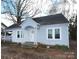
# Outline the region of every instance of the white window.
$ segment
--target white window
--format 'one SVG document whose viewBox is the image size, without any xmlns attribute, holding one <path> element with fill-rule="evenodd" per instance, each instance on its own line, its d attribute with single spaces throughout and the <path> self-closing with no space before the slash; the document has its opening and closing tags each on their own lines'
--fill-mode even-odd
<svg viewBox="0 0 79 59">
<path fill-rule="evenodd" d="M 22 30 L 21 33 L 21 39 L 23 37 L 22 34 Z"/>
<path fill-rule="evenodd" d="M 23 38 L 23 32 L 21 31 L 17 31 L 17 38 Z"/>
<path fill-rule="evenodd" d="M 20 38 L 20 31 L 17 31 L 17 38 Z"/>
<path fill-rule="evenodd" d="M 52 29 L 48 29 L 48 38 L 50 39 L 54 38 L 53 37 Z"/>
<path fill-rule="evenodd" d="M 61 36 L 60 29 L 61 28 L 50 28 L 52 29 L 48 29 L 48 33 L 47 36 L 48 34 L 48 39 L 60 39 L 60 34 Z"/>
<path fill-rule="evenodd" d="M 60 39 L 60 29 L 55 29 L 55 39 Z"/>
</svg>

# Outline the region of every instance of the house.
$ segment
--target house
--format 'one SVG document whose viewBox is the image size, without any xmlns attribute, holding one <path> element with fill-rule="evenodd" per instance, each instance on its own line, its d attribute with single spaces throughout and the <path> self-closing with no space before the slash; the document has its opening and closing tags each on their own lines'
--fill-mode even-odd
<svg viewBox="0 0 79 59">
<path fill-rule="evenodd" d="M 65 45 L 69 47 L 69 38 L 68 25 L 68 21 L 61 13 L 59 14 L 46 16 L 42 17 L 34 18 L 29 17 L 25 18 L 25 20 L 20 23 L 22 24 L 16 25 L 18 24 L 14 24 L 7 28 L 6 27 L 6 32 L 11 32 L 12 41 L 15 42 L 19 43 L 19 42 L 23 44 L 23 43 L 28 42 L 33 42 L 35 44 L 39 43 L 38 42 L 43 44 L 50 45 Z"/>
<path fill-rule="evenodd" d="M 4 41 L 11 41 L 11 36 L 8 35 L 11 35 L 7 32 L 6 31 L 7 26 L 3 23 L 1 23 L 1 40 Z"/>
<path fill-rule="evenodd" d="M 5 28 L 7 28 L 7 26 L 3 23 L 1 23 L 1 33 L 5 32 Z"/>
<path fill-rule="evenodd" d="M 5 39 L 4 35 L 5 37 L 5 28 L 7 28 L 7 26 L 3 23 L 1 21 L 1 39 L 4 40 Z"/>
</svg>

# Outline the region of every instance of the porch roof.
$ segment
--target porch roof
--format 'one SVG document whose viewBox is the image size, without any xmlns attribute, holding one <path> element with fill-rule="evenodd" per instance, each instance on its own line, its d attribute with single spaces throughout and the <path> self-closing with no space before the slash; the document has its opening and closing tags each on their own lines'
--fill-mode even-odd
<svg viewBox="0 0 79 59">
<path fill-rule="evenodd" d="M 6 28 L 7 29 L 19 28 L 21 28 L 21 26 L 16 24 L 14 24 Z"/>
</svg>

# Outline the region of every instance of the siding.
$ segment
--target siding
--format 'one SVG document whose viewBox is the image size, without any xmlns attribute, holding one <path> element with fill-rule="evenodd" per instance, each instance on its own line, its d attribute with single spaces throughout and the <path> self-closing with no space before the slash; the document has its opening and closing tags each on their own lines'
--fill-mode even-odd
<svg viewBox="0 0 79 59">
<path fill-rule="evenodd" d="M 43 43 L 41 44 L 53 45 L 57 45 L 55 44 L 61 45 L 65 45 L 69 47 L 69 41 L 68 28 L 68 24 L 55 24 L 53 25 L 45 25 L 41 26 L 39 30 L 38 29 L 37 39 L 38 37 L 38 42 Z M 61 29 L 61 40 L 54 40 L 52 39 L 53 40 L 47 39 L 47 29 L 50 28 L 55 28 L 56 27 L 60 27 Z"/>
<path fill-rule="evenodd" d="M 13 43 L 14 42 L 18 42 L 22 43 L 26 42 L 30 42 L 32 41 L 27 38 L 29 37 L 27 33 L 28 33 L 28 30 L 24 28 L 28 27 L 26 26 L 30 26 L 34 27 L 35 34 L 34 35 L 34 41 L 32 42 L 36 42 L 37 40 L 37 33 L 36 35 L 37 31 L 37 23 L 31 19 L 27 18 L 29 19 L 27 19 L 19 26 L 22 26 L 22 28 L 17 29 L 19 28 L 12 30 L 13 31 L 12 38 Z M 22 31 L 24 36 L 22 37 L 24 38 L 17 38 L 17 31 Z"/>
<path fill-rule="evenodd" d="M 31 26 L 35 28 L 36 26 L 37 28 L 37 23 L 33 20 L 30 18 L 26 19 L 21 25 L 23 29 L 24 28 L 28 26 Z"/>
<path fill-rule="evenodd" d="M 23 38 L 17 38 L 17 31 L 24 31 L 21 29 L 17 29 L 13 31 L 12 36 L 12 41 L 15 42 L 20 42 L 22 43 L 26 40 Z"/>
<path fill-rule="evenodd" d="M 27 36 L 27 30 L 24 28 L 28 26 L 33 26 L 34 28 L 35 33 L 34 36 L 34 43 L 36 41 L 42 43 L 42 44 L 53 45 L 57 45 L 55 44 L 61 45 L 65 45 L 69 47 L 69 36 L 68 32 L 69 34 L 68 29 L 68 23 L 60 24 L 46 25 L 42 25 L 41 24 L 40 29 L 37 30 L 37 24 L 39 23 L 37 23 L 31 19 L 28 19 L 24 21 L 20 26 L 22 26 L 22 28 L 20 28 L 12 29 L 13 33 L 12 34 L 12 41 L 15 42 L 19 42 L 23 43 L 27 41 L 29 41 L 28 38 L 30 36 Z M 47 38 L 47 29 L 50 28 L 55 28 L 56 27 L 60 27 L 61 29 L 61 40 L 54 40 L 56 39 L 52 40 L 54 39 L 50 40 Z M 17 38 L 17 31 L 23 31 L 24 37 L 25 38 Z"/>
</svg>

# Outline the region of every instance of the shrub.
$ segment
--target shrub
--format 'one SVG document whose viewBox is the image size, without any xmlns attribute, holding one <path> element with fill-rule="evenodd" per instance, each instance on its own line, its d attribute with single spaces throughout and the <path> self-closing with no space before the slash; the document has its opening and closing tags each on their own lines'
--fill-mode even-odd
<svg viewBox="0 0 79 59">
<path fill-rule="evenodd" d="M 21 46 L 21 43 L 17 43 L 18 46 Z"/>
<path fill-rule="evenodd" d="M 38 44 L 37 48 L 46 48 L 47 45 L 39 43 Z"/>
<path fill-rule="evenodd" d="M 1 44 L 2 45 L 6 45 L 17 44 L 16 42 L 7 41 L 3 41 L 2 39 Z"/>
</svg>

